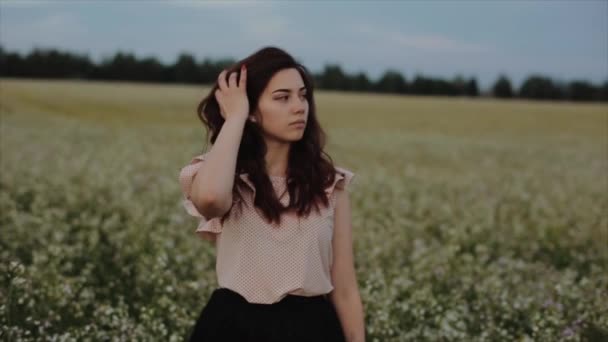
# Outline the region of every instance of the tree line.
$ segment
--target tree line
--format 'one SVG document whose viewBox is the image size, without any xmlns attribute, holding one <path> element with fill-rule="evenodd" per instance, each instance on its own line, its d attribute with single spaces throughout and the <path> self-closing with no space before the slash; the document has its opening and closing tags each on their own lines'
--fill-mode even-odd
<svg viewBox="0 0 608 342">
<path fill-rule="evenodd" d="M 192 54 L 181 53 L 173 64 L 167 65 L 160 62 L 154 57 L 139 58 L 131 53 L 117 52 L 111 57 L 106 57 L 99 63 L 94 63 L 85 55 L 51 49 L 35 48 L 23 57 L 19 53 L 6 51 L 0 45 L 0 77 L 63 79 L 112 80 L 148 82 L 202 84 L 214 83 L 221 71 L 237 61 L 229 58 L 212 60 L 208 57 L 198 62 Z M 387 69 L 377 80 L 372 80 L 363 72 L 349 74 L 336 64 L 326 64 L 321 72 L 313 73 L 314 81 L 317 88 L 329 90 L 356 91 L 397 94 L 460 96 L 476 97 L 481 96 L 489 96 L 506 99 L 513 98 L 548 100 L 593 101 L 608 101 L 608 79 L 602 84 L 597 85 L 585 80 L 574 80 L 567 82 L 557 81 L 539 74 L 532 74 L 525 79 L 519 88 L 514 87 L 506 75 L 501 74 L 490 88 L 483 92 L 479 90 L 476 79 L 458 76 L 450 80 L 430 77 L 418 74 L 408 81 L 399 71 Z"/>
</svg>

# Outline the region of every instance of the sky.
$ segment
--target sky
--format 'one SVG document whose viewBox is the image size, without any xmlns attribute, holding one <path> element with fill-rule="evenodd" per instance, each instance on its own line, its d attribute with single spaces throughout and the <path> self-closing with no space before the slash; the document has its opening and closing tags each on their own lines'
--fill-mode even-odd
<svg viewBox="0 0 608 342">
<path fill-rule="evenodd" d="M 133 53 L 140 58 L 153 56 L 166 64 L 175 62 L 179 53 L 190 53 L 198 60 L 208 57 L 241 59 L 265 46 L 276 46 L 286 50 L 313 72 L 320 72 L 326 64 L 337 63 L 348 73 L 364 72 L 374 81 L 389 69 L 399 71 L 409 82 L 418 74 L 446 79 L 475 77 L 480 87 L 487 90 L 501 74 L 507 75 L 516 87 L 530 74 L 540 74 L 559 81 L 586 80 L 597 84 L 608 80 L 608 0 L 497 0 L 487 1 L 441 0 L 419 1 L 246 1 L 142 0 L 133 1 L 89 0 L 54 1 L 50 0 L 0 0 L 0 43 L 5 50 L 27 54 L 35 47 L 54 48 L 87 55 L 96 63 L 118 51 Z"/>
</svg>

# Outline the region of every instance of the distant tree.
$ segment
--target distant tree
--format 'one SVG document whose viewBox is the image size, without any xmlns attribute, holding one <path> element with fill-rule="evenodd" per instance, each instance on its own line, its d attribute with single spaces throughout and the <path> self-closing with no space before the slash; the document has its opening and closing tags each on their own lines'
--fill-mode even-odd
<svg viewBox="0 0 608 342">
<path fill-rule="evenodd" d="M 449 95 L 465 95 L 467 92 L 467 82 L 462 76 L 458 75 L 453 79 L 452 84 L 452 89 L 449 90 Z"/>
<path fill-rule="evenodd" d="M 575 101 L 589 101 L 594 100 L 594 97 L 596 97 L 596 89 L 591 83 L 584 81 L 576 80 L 569 83 L 568 88 L 568 99 Z"/>
<path fill-rule="evenodd" d="M 407 88 L 406 81 L 402 75 L 398 71 L 392 70 L 387 70 L 379 79 L 375 84 L 374 89 L 380 92 L 389 93 L 405 93 Z"/>
<path fill-rule="evenodd" d="M 0 76 L 12 77 L 19 76 L 24 76 L 26 71 L 25 69 L 24 63 L 21 57 L 18 53 L 6 52 L 0 46 Z"/>
<path fill-rule="evenodd" d="M 492 92 L 493 96 L 500 98 L 512 98 L 514 95 L 511 84 L 510 80 L 504 75 L 500 75 L 499 77 L 492 88 Z"/>
<path fill-rule="evenodd" d="M 66 53 L 53 49 L 48 49 L 34 48 L 29 54 L 22 59 L 21 63 L 21 75 L 28 77 L 57 78 L 87 78 L 93 66 L 88 57 L 75 54 Z M 17 62 L 13 58 L 12 63 Z"/>
<path fill-rule="evenodd" d="M 200 82 L 202 78 L 199 67 L 198 67 L 194 57 L 189 54 L 183 53 L 179 55 L 173 68 L 174 76 L 173 80 L 180 83 L 191 83 Z"/>
<path fill-rule="evenodd" d="M 448 81 L 440 79 L 433 79 L 432 82 L 432 90 L 431 94 L 438 95 L 449 95 L 454 96 L 459 94 L 459 91 L 453 82 Z"/>
<path fill-rule="evenodd" d="M 476 79 L 474 78 L 472 78 L 467 82 L 466 93 L 469 96 L 475 97 L 479 96 L 479 91 Z"/>
<path fill-rule="evenodd" d="M 421 75 L 417 74 L 414 79 L 410 86 L 410 92 L 414 94 L 420 94 L 418 95 L 428 94 L 432 94 L 434 90 L 434 81 Z"/>
<path fill-rule="evenodd" d="M 192 54 L 182 52 L 173 64 L 165 65 L 153 57 L 138 58 L 131 53 L 119 51 L 112 56 L 103 58 L 100 63 L 92 63 L 88 56 L 51 49 L 35 48 L 25 56 L 5 50 L 0 44 L 0 76 L 12 77 L 66 78 L 124 80 L 148 82 L 172 82 L 196 84 L 202 83 L 209 84 L 216 82 L 219 72 L 237 63 L 233 58 L 205 59 L 199 63 Z M 480 92 L 475 78 L 466 79 L 460 75 L 451 80 L 427 77 L 419 74 L 409 83 L 402 74 L 394 69 L 387 69 L 376 82 L 371 81 L 363 71 L 349 76 L 338 64 L 329 64 L 319 73 L 313 73 L 315 86 L 320 89 L 326 89 L 352 91 L 374 91 L 388 93 L 408 93 L 422 95 L 479 96 Z M 518 96 L 531 99 L 567 99 L 575 101 L 608 101 L 608 80 L 596 86 L 586 80 L 575 80 L 568 82 L 557 81 L 537 74 L 530 75 L 523 83 L 518 91 L 513 90 L 510 82 L 506 75 L 501 74 L 489 91 L 496 97 L 507 98 Z"/>
<path fill-rule="evenodd" d="M 168 76 L 166 73 L 166 68 L 154 57 L 147 57 L 140 61 L 138 69 L 140 71 L 138 79 L 143 81 L 154 82 L 162 81 L 165 82 L 169 80 Z"/>
<path fill-rule="evenodd" d="M 347 77 L 339 65 L 326 65 L 323 71 L 320 76 L 320 87 L 325 89 L 340 90 L 350 90 L 350 85 Z"/>
<path fill-rule="evenodd" d="M 602 86 L 598 87 L 597 91 L 596 89 L 596 94 L 595 99 L 602 101 L 608 101 L 608 80 L 606 80 Z"/>
<path fill-rule="evenodd" d="M 536 99 L 551 99 L 555 100 L 564 98 L 564 91 L 556 84 L 549 78 L 538 75 L 531 75 L 524 81 L 519 91 L 519 96 L 523 98 Z"/>
<path fill-rule="evenodd" d="M 209 58 L 205 58 L 202 63 L 198 63 L 198 68 L 200 72 L 201 83 L 209 84 L 215 82 L 221 70 L 219 66 Z"/>
<path fill-rule="evenodd" d="M 106 57 L 103 59 L 99 68 L 99 77 L 103 79 L 116 80 L 137 80 L 136 66 L 137 62 L 133 54 L 129 53 L 118 52 L 111 58 Z"/>
<path fill-rule="evenodd" d="M 373 84 L 368 78 L 366 74 L 362 72 L 359 73 L 353 77 L 352 81 L 354 90 L 363 91 L 368 91 L 372 90 L 373 86 Z"/>
</svg>

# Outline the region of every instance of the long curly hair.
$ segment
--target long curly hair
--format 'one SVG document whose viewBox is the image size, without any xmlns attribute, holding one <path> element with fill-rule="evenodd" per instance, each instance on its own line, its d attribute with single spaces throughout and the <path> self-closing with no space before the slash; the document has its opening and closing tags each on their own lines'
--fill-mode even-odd
<svg viewBox="0 0 608 342">
<path fill-rule="evenodd" d="M 326 142 L 326 134 L 321 127 L 317 118 L 314 97 L 314 86 L 313 79 L 307 69 L 284 50 L 272 46 L 263 48 L 228 68 L 226 76 L 236 71 L 239 79 L 241 66 L 245 64 L 247 68 L 247 78 L 246 91 L 250 106 L 249 115 L 253 115 L 261 95 L 274 75 L 281 70 L 293 68 L 299 72 L 307 89 L 306 95 L 309 105 L 309 114 L 303 137 L 290 146 L 287 171 L 287 189 L 290 198 L 288 207 L 284 207 L 277 197 L 265 167 L 265 155 L 267 150 L 260 126 L 256 123 L 246 120 L 238 152 L 233 192 L 233 198 L 239 200 L 233 202 L 243 203 L 243 190 L 255 193 L 254 207 L 259 208 L 268 222 L 280 224 L 282 212 L 294 211 L 300 216 L 308 216 L 314 205 L 315 210 L 320 211 L 319 203 L 327 208 L 329 201 L 325 189 L 335 181 L 336 171 L 332 158 L 323 150 Z M 214 95 L 218 87 L 217 80 L 208 95 L 202 99 L 197 108 L 197 113 L 207 130 L 207 136 L 212 144 L 214 144 L 225 121 L 221 114 L 219 105 Z M 255 192 L 239 176 L 245 172 L 255 187 Z M 221 218 L 222 224 L 233 208 Z"/>
</svg>

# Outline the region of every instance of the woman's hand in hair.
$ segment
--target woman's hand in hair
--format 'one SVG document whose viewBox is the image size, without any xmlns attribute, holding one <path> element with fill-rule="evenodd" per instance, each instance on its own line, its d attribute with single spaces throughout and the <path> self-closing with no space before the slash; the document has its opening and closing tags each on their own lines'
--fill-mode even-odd
<svg viewBox="0 0 608 342">
<path fill-rule="evenodd" d="M 245 66 L 243 65 L 240 72 L 240 80 L 237 81 L 238 76 L 236 71 L 231 73 L 226 81 L 226 76 L 227 70 L 223 70 L 218 77 L 218 88 L 215 92 L 215 97 L 219 105 L 222 117 L 226 120 L 231 117 L 237 117 L 246 120 L 249 114 L 249 104 L 246 91 L 247 71 Z"/>
</svg>

